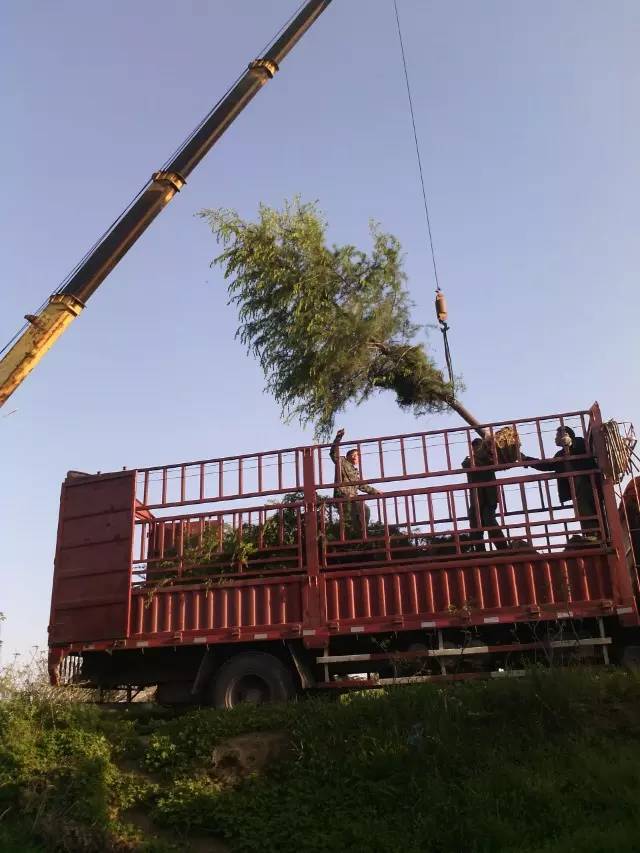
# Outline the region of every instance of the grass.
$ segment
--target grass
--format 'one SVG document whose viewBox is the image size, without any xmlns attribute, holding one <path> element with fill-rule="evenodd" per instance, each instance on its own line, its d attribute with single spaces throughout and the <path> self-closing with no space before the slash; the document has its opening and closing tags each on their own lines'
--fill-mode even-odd
<svg viewBox="0 0 640 853">
<path fill-rule="evenodd" d="M 337 851 L 392 853 L 636 853 L 640 848 L 640 677 L 629 672 L 582 670 L 532 672 L 526 679 L 460 684 L 445 689 L 427 685 L 354 695 L 337 704 L 318 698 L 287 706 L 245 707 L 229 712 L 198 710 L 170 718 L 149 712 L 131 716 L 106 713 L 92 706 L 13 697 L 0 704 L 0 816 L 0 849 L 21 851 L 188 850 L 189 837 L 223 839 L 227 849 L 241 853 L 323 853 Z M 288 732 L 291 749 L 261 772 L 242 776 L 235 784 L 222 783 L 211 762 L 215 746 L 237 735 L 263 731 Z M 137 811 L 152 819 L 156 839 L 128 825 L 127 816 Z"/>
</svg>

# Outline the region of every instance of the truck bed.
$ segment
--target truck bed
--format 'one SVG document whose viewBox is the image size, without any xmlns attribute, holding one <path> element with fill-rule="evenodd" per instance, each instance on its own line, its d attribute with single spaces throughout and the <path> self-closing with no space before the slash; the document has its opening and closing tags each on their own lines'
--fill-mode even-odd
<svg viewBox="0 0 640 853">
<path fill-rule="evenodd" d="M 552 437 L 558 423 L 572 424 L 587 438 L 594 453 L 594 467 L 588 473 L 598 503 L 586 538 L 575 508 L 558 503 L 555 474 L 523 469 L 521 460 L 492 466 L 499 474 L 499 522 L 510 544 L 503 552 L 484 542 L 481 552 L 469 534 L 469 507 L 478 486 L 470 486 L 460 462 L 468 454 L 473 431 L 467 427 L 361 440 L 349 444 L 360 448 L 363 481 L 374 484 L 382 496 L 363 495 L 351 502 L 333 497 L 335 470 L 324 444 L 98 475 L 70 474 L 62 488 L 51 613 L 50 646 L 70 651 L 266 641 L 298 638 L 308 647 L 327 648 L 332 637 L 444 628 L 618 615 L 627 625 L 639 623 L 630 573 L 621 556 L 624 550 L 612 483 L 598 438 L 599 409 L 590 410 L 508 422 L 528 445 L 526 451 L 544 459 L 552 456 Z M 367 507 L 371 518 L 355 535 L 349 524 L 349 511 L 364 514 Z M 561 474 L 573 482 L 578 474 Z M 492 432 L 504 424 L 490 424 Z"/>
</svg>

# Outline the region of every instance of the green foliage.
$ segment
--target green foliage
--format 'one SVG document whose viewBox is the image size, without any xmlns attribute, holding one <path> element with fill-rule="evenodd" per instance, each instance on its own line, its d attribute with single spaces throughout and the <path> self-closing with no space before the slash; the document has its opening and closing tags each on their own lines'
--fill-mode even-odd
<svg viewBox="0 0 640 853">
<path fill-rule="evenodd" d="M 23 812 L 30 815 L 35 826 L 40 825 L 46 836 L 51 826 L 63 821 L 69 840 L 83 838 L 87 849 L 100 850 L 109 818 L 109 790 L 117 775 L 110 759 L 112 745 L 97 728 L 98 716 L 94 709 L 86 705 L 52 705 L 34 702 L 29 705 L 14 700 L 4 703 L 0 710 L 0 809 L 14 820 Z"/>
<path fill-rule="evenodd" d="M 38 840 L 33 838 L 33 833 L 30 827 L 20 822 L 10 818 L 0 819 L 0 849 L 5 853 L 46 853 L 46 849 Z"/>
<path fill-rule="evenodd" d="M 270 570 L 291 568 L 292 547 L 298 542 L 298 507 L 304 498 L 302 492 L 293 492 L 284 495 L 278 503 L 279 507 L 260 524 L 245 523 L 237 529 L 227 523 L 221 526 L 214 524 L 205 525 L 201 533 L 192 535 L 186 538 L 183 551 L 183 576 L 186 580 L 205 574 L 212 577 L 234 571 L 259 570 L 266 567 Z M 157 583 L 152 586 L 151 590 L 175 578 L 175 569 L 180 563 L 177 547 L 165 549 L 164 559 L 158 565 L 152 577 Z"/>
<path fill-rule="evenodd" d="M 256 541 L 258 536 L 258 526 L 245 524 L 241 529 L 235 531 L 231 525 L 225 525 L 220 529 L 214 526 L 206 528 L 201 538 L 197 536 L 190 537 L 185 544 L 184 555 L 184 562 L 185 568 L 207 566 L 214 571 L 222 572 L 232 570 L 244 570 L 248 565 L 249 560 L 257 551 Z"/>
<path fill-rule="evenodd" d="M 452 398 L 453 389 L 420 344 L 411 343 L 419 327 L 412 323 L 399 242 L 393 235 L 382 233 L 375 224 L 371 225 L 372 248 L 370 255 L 351 245 L 328 247 L 326 239 L 327 226 L 315 204 L 303 203 L 297 198 L 279 211 L 260 204 L 257 223 L 245 221 L 233 210 L 206 210 L 201 212 L 225 250 L 213 261 L 224 267 L 230 301 L 238 306 L 240 324 L 236 335 L 260 361 L 270 391 L 282 407 L 284 416 L 315 424 L 317 435 L 327 435 L 333 427 L 335 417 L 350 401 L 362 402 L 378 389 L 394 389 L 399 404 L 419 412 L 442 410 Z"/>
<path fill-rule="evenodd" d="M 533 673 L 527 679 L 469 683 L 442 688 L 428 685 L 349 695 L 340 703 L 311 699 L 283 706 L 243 706 L 231 712 L 197 710 L 168 719 L 151 714 L 131 719 L 77 706 L 0 703 L 0 816 L 0 847 L 28 852 L 42 850 L 186 850 L 194 832 L 223 839 L 234 853 L 323 853 L 334 850 L 421 853 L 633 853 L 640 835 L 640 678 L 632 673 L 583 670 Z M 286 731 L 291 751 L 260 772 L 229 785 L 216 778 L 211 756 L 216 745 L 238 734 Z M 134 807 L 152 816 L 161 840 L 144 839 L 127 826 L 127 812 Z"/>
<path fill-rule="evenodd" d="M 214 747 L 223 740 L 244 734 L 270 730 L 288 730 L 299 716 L 301 707 L 312 708 L 315 703 L 305 702 L 303 706 L 282 704 L 260 706 L 249 704 L 238 707 L 231 713 L 222 713 L 208 709 L 195 710 L 181 717 L 166 721 L 158 721 L 150 738 L 144 761 L 147 769 L 166 778 L 192 774 L 202 767 L 210 757 Z"/>
<path fill-rule="evenodd" d="M 377 851 L 509 853 L 513 851 L 578 850 L 585 853 L 614 849 L 632 853 L 640 825 L 636 804 L 640 790 L 640 737 L 635 728 L 640 718 L 634 703 L 640 695 L 640 681 L 630 676 L 583 673 L 536 674 L 526 681 L 463 685 L 453 689 L 413 688 L 377 695 L 356 695 L 339 705 L 318 701 L 271 711 L 262 721 L 252 708 L 242 726 L 289 731 L 294 749 L 290 761 L 273 766 L 263 777 L 250 777 L 233 789 L 223 789 L 201 772 L 216 741 L 237 732 L 233 714 L 200 713 L 161 726 L 165 737 L 176 743 L 185 763 L 168 762 L 163 769 L 175 779 L 156 806 L 156 819 L 172 826 L 222 833 L 234 851 Z M 603 846 L 610 825 L 616 825 L 616 848 Z M 594 825 L 593 844 L 584 824 Z"/>
<path fill-rule="evenodd" d="M 274 508 L 261 525 L 246 523 L 236 529 L 227 524 L 220 527 L 214 524 L 206 525 L 201 534 L 195 534 L 186 538 L 183 552 L 183 570 L 181 578 L 188 582 L 197 577 L 207 576 L 207 581 L 212 583 L 215 576 L 237 571 L 261 572 L 265 570 L 272 571 L 293 568 L 297 562 L 297 547 L 299 539 L 304 542 L 304 513 L 302 492 L 292 492 L 273 502 Z M 164 558 L 157 566 L 149 586 L 149 604 L 154 591 L 176 578 L 176 569 L 180 563 L 177 547 L 165 548 Z M 339 523 L 335 520 L 325 495 L 318 493 L 318 522 L 324 521 L 325 538 L 330 539 L 339 538 Z"/>
<path fill-rule="evenodd" d="M 395 391 L 398 405 L 403 408 L 412 408 L 417 415 L 427 412 L 441 411 L 447 407 L 452 395 L 451 385 L 445 380 L 442 373 L 428 356 L 421 345 L 408 346 L 400 345 L 390 345 L 380 349 L 373 364 L 372 372 L 375 386 Z"/>
</svg>

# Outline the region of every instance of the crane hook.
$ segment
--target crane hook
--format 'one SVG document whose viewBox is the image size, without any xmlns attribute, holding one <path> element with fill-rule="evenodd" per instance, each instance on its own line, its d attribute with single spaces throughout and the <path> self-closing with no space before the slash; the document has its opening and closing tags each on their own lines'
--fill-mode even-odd
<svg viewBox="0 0 640 853">
<path fill-rule="evenodd" d="M 436 290 L 435 306 L 438 322 L 441 324 L 446 322 L 448 316 L 446 299 L 443 291 L 438 288 Z"/>
<path fill-rule="evenodd" d="M 443 337 L 445 356 L 449 378 L 449 382 L 453 387 L 454 379 L 451 355 L 448 340 L 448 336 L 449 326 L 447 322 L 448 314 L 446 299 L 444 293 L 438 286 L 436 289 L 435 305 L 436 315 Z"/>
</svg>

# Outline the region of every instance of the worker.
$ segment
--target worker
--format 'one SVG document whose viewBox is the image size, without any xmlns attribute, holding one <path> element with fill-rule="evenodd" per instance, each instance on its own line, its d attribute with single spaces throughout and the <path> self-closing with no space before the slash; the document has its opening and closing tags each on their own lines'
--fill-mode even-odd
<svg viewBox="0 0 640 853">
<path fill-rule="evenodd" d="M 378 495 L 383 494 L 370 485 L 361 483 L 362 478 L 359 468 L 359 451 L 355 448 L 350 449 L 344 457 L 340 453 L 339 446 L 345 431 L 342 427 L 337 432 L 330 449 L 330 456 L 336 467 L 334 498 L 349 499 L 338 504 L 340 513 L 344 517 L 346 534 L 358 538 L 363 538 L 365 532 L 368 527 L 370 516 L 370 510 L 364 501 L 353 501 L 357 496 L 359 491 L 371 495 Z"/>
<path fill-rule="evenodd" d="M 589 452 L 584 438 L 577 436 L 572 428 L 562 425 L 556 430 L 555 445 L 560 448 L 551 461 L 543 461 L 534 457 L 522 456 L 525 467 L 531 467 L 536 470 L 561 474 L 594 469 L 597 464 Z M 572 500 L 571 480 L 573 480 L 576 503 L 575 509 L 579 517 L 582 532 L 586 537 L 599 529 L 599 522 L 596 517 L 596 499 L 591 477 L 586 475 L 572 477 L 557 477 L 558 496 L 561 503 Z M 574 459 L 576 455 L 584 458 Z"/>
<path fill-rule="evenodd" d="M 497 520 L 496 513 L 498 505 L 498 490 L 496 474 L 494 470 L 486 470 L 486 466 L 492 465 L 493 461 L 483 440 L 476 437 L 471 443 L 471 454 L 463 460 L 462 467 L 468 469 L 467 478 L 469 484 L 488 483 L 489 485 L 470 489 L 469 521 L 471 532 L 470 537 L 471 541 L 476 543 L 475 550 L 485 551 L 483 539 L 485 528 L 489 535 L 489 541 L 493 543 L 498 550 L 504 550 L 508 548 L 507 539 Z"/>
<path fill-rule="evenodd" d="M 640 477 L 635 477 L 628 484 L 624 491 L 619 509 L 620 520 L 628 532 L 630 540 L 635 564 L 640 566 Z"/>
</svg>

